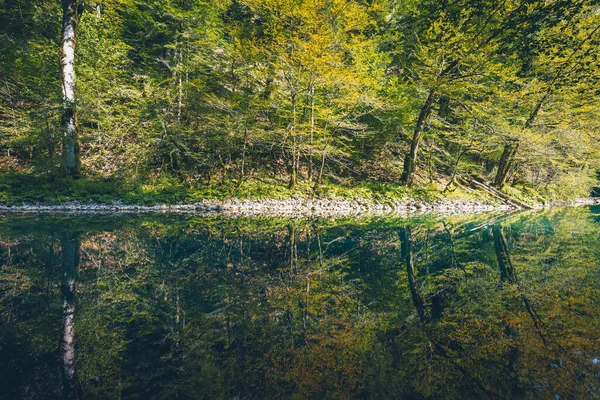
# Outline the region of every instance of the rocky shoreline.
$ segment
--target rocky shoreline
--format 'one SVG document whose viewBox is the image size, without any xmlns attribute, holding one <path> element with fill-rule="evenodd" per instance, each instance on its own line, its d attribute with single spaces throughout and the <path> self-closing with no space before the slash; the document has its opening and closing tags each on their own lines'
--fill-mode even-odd
<svg viewBox="0 0 600 400">
<path fill-rule="evenodd" d="M 99 203 L 66 202 L 58 205 L 26 204 L 15 206 L 0 205 L 0 212 L 33 213 L 170 213 L 191 213 L 201 215 L 255 216 L 312 217 L 330 217 L 372 215 L 403 215 L 440 214 L 473 214 L 485 212 L 518 210 L 519 208 L 509 204 L 478 200 L 465 200 L 443 199 L 430 202 L 419 200 L 400 200 L 388 199 L 376 202 L 360 199 L 353 200 L 294 197 L 286 200 L 246 200 L 232 199 L 223 201 L 207 200 L 192 204 L 158 205 L 150 206 L 125 204 L 120 202 L 115 202 L 107 204 Z M 531 207 L 537 209 L 562 206 L 583 206 L 600 204 L 600 198 L 584 198 L 571 201 L 559 201 L 543 204 L 537 204 Z"/>
</svg>

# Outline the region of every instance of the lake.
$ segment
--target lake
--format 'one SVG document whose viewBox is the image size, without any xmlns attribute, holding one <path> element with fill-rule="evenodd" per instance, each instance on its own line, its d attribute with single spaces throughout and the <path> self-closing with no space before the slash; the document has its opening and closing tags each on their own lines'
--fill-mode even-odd
<svg viewBox="0 0 600 400">
<path fill-rule="evenodd" d="M 521 213 L 412 218 L 306 219 L 204 217 L 193 215 L 143 214 L 132 215 L 0 214 L 0 399 L 85 398 L 92 399 L 215 399 L 310 398 L 495 399 L 526 398 L 577 399 L 600 397 L 600 207 L 580 207 Z"/>
</svg>

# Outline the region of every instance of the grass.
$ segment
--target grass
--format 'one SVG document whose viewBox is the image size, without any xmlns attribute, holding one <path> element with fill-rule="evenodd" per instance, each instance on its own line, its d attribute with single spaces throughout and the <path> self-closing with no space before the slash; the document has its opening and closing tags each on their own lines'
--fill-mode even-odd
<svg viewBox="0 0 600 400">
<path fill-rule="evenodd" d="M 332 183 L 326 183 L 318 187 L 309 182 L 301 182 L 291 190 L 282 180 L 249 180 L 241 182 L 233 181 L 209 185 L 197 184 L 183 184 L 178 179 L 165 177 L 143 182 L 130 182 L 120 179 L 87 178 L 75 180 L 56 175 L 43 175 L 10 173 L 0 175 L 0 202 L 9 205 L 19 205 L 25 203 L 57 204 L 68 201 L 107 203 L 114 201 L 121 201 L 127 204 L 141 204 L 145 205 L 187 203 L 193 203 L 206 199 L 224 200 L 228 198 L 251 199 L 285 199 L 293 196 L 302 197 L 319 197 L 352 199 L 361 198 L 367 201 L 385 201 L 391 199 L 418 199 L 429 201 L 445 197 L 435 185 L 411 188 L 407 188 L 396 184 L 364 181 L 350 187 Z M 454 191 L 451 196 L 462 198 L 470 197 L 466 193 Z"/>
<path fill-rule="evenodd" d="M 57 204 L 68 201 L 107 203 L 121 201 L 127 204 L 153 205 L 158 204 L 192 204 L 205 199 L 223 200 L 228 198 L 249 199 L 287 199 L 291 197 L 310 197 L 355 199 L 359 198 L 373 202 L 385 202 L 391 200 L 417 199 L 430 202 L 441 198 L 460 199 L 484 199 L 488 198 L 484 192 L 465 191 L 459 186 L 442 194 L 442 187 L 434 184 L 408 188 L 397 184 L 371 181 L 361 181 L 345 185 L 327 182 L 317 187 L 313 182 L 300 181 L 293 189 L 288 188 L 287 182 L 281 179 L 268 178 L 239 181 L 234 180 L 208 184 L 199 182 L 185 183 L 174 177 L 161 177 L 152 179 L 131 181 L 115 178 L 106 179 L 98 178 L 86 178 L 75 180 L 56 174 L 12 173 L 0 174 L 0 203 L 11 205 L 19 205 L 25 203 Z M 506 186 L 501 190 L 511 196 L 530 204 L 543 203 L 556 197 L 567 199 L 576 195 L 585 196 L 586 187 L 568 197 L 565 193 L 549 191 L 541 193 L 527 185 L 521 183 L 513 186 Z"/>
</svg>

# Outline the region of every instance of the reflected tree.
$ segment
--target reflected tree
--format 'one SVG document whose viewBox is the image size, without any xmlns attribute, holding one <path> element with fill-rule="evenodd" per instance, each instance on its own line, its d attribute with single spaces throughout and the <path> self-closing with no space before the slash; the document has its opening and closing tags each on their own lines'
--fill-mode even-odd
<svg viewBox="0 0 600 400">
<path fill-rule="evenodd" d="M 65 398 L 72 399 L 79 399 L 83 397 L 80 385 L 78 381 L 76 367 L 77 361 L 75 343 L 75 322 L 76 300 L 76 290 L 77 278 L 80 256 L 80 242 L 79 233 L 73 232 L 65 233 L 61 242 L 63 261 L 63 279 L 62 283 L 63 305 L 63 326 L 59 352 L 62 365 L 63 387 Z"/>
<path fill-rule="evenodd" d="M 410 227 L 405 226 L 400 228 L 399 233 L 401 244 L 401 255 L 404 261 L 407 273 L 407 278 L 413 304 L 417 312 L 421 322 L 427 322 L 428 319 L 425 312 L 424 301 L 419 293 L 416 282 L 414 266 L 414 262 L 412 246 L 412 232 Z"/>
</svg>

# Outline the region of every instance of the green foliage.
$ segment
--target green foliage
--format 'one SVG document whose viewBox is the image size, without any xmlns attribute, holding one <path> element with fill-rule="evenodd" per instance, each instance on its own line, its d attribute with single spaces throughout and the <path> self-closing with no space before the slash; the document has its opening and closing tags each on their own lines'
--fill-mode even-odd
<svg viewBox="0 0 600 400">
<path fill-rule="evenodd" d="M 16 205 L 37 203 L 56 204 L 68 201 L 107 203 L 118 201 L 128 204 L 153 205 L 162 204 L 192 204 L 205 199 L 225 200 L 230 198 L 263 200 L 268 199 L 288 199 L 292 197 L 322 197 L 383 202 L 391 200 L 421 199 L 427 201 L 432 201 L 441 197 L 440 191 L 435 187 L 431 186 L 408 188 L 388 183 L 372 182 L 358 182 L 351 187 L 327 183 L 316 188 L 308 183 L 301 183 L 290 190 L 287 184 L 277 181 L 246 181 L 208 186 L 184 185 L 175 177 L 164 177 L 142 183 L 138 181 L 131 182 L 113 178 L 89 178 L 76 180 L 60 175 L 39 175 L 10 173 L 0 175 L 0 202 L 10 205 Z M 469 195 L 458 191 L 453 193 L 453 197 L 464 198 Z"/>
<path fill-rule="evenodd" d="M 74 200 L 83 201 L 108 202 L 115 200 L 123 185 L 119 181 L 112 179 L 95 179 L 75 180 L 59 176 L 41 176 L 26 174 L 13 174 L 5 174 L 0 177 L 0 195 L 2 202 L 9 204 L 19 204 L 23 202 L 56 204 L 61 202 Z"/>
<path fill-rule="evenodd" d="M 564 198 L 588 194 L 600 165 L 598 138 L 598 84 L 600 80 L 597 51 L 599 44 L 597 1 L 568 2 L 557 0 L 530 3 L 463 0 L 453 2 L 425 1 L 260 0 L 172 1 L 108 0 L 84 4 L 77 26 L 76 91 L 84 180 L 122 182 L 111 193 L 129 202 L 180 202 L 202 198 L 247 197 L 284 197 L 294 194 L 373 198 L 383 192 L 394 198 L 415 194 L 398 186 L 419 116 L 424 115 L 416 160 L 416 194 L 443 192 L 447 196 L 467 196 L 462 179 L 474 175 L 501 185 L 505 182 L 536 194 L 523 197 Z M 61 148 L 61 93 L 58 66 L 61 12 L 58 2 L 0 0 L 0 174 L 56 175 Z M 27 194 L 22 200 L 74 198 L 87 193 L 51 177 L 45 195 Z M 88 191 L 95 201 L 110 194 Z M 19 201 L 8 193 L 3 201 Z M 431 94 L 431 104 L 422 112 Z"/>
</svg>

